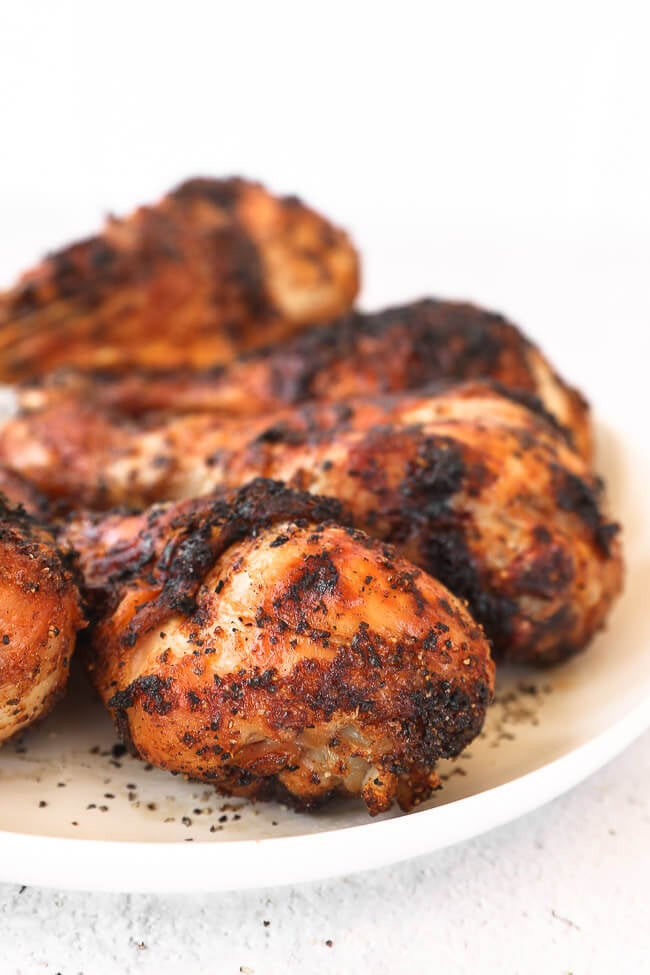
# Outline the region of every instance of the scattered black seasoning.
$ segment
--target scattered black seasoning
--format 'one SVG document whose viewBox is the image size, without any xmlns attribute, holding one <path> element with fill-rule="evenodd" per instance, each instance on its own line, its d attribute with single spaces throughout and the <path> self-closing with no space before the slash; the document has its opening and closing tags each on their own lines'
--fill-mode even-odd
<svg viewBox="0 0 650 975">
<path fill-rule="evenodd" d="M 105 812 L 109 811 L 109 807 L 105 805 L 101 805 L 98 807 L 100 812 Z"/>
<path fill-rule="evenodd" d="M 187 827 L 191 826 L 192 822 L 191 818 L 187 816 L 183 816 L 181 819 L 182 824 Z"/>
<path fill-rule="evenodd" d="M 40 800 L 38 804 L 39 808 L 44 808 L 49 804 L 44 800 Z"/>
<path fill-rule="evenodd" d="M 134 791 L 129 790 L 127 794 L 127 799 L 131 802 L 135 801 L 137 798 L 137 793 Z"/>
<path fill-rule="evenodd" d="M 97 807 L 95 803 L 89 803 L 86 808 L 87 810 L 96 809 Z"/>
<path fill-rule="evenodd" d="M 223 826 L 214 824 L 212 825 L 211 825 L 209 830 L 212 834 L 223 829 Z"/>
<path fill-rule="evenodd" d="M 219 823 L 223 823 L 227 822 L 228 818 L 229 817 L 225 814 L 224 814 L 220 816 L 218 820 Z"/>
<path fill-rule="evenodd" d="M 325 941 L 325 945 L 330 948 L 333 946 L 333 941 L 332 939 L 328 939 Z"/>
<path fill-rule="evenodd" d="M 283 545 L 289 541 L 289 536 L 285 534 L 279 534 L 269 545 L 270 548 L 274 548 L 279 547 Z"/>
<path fill-rule="evenodd" d="M 456 766 L 448 773 L 440 773 L 439 777 L 442 782 L 448 781 L 451 777 L 455 775 L 462 776 L 467 776 L 467 771 L 460 766 Z"/>
<path fill-rule="evenodd" d="M 107 792 L 108 793 L 104 793 L 104 798 L 109 799 L 114 799 L 115 797 L 115 795 Z"/>
<path fill-rule="evenodd" d="M 232 821 L 237 821 L 241 819 L 241 815 L 237 813 L 235 813 L 232 818 L 234 820 Z"/>
<path fill-rule="evenodd" d="M 143 767 L 145 772 L 146 771 L 148 772 L 152 770 L 153 770 L 154 766 L 150 763 L 146 763 Z"/>
<path fill-rule="evenodd" d="M 121 743 L 117 743 L 112 746 L 111 753 L 113 758 L 117 759 L 124 756 L 127 752 L 127 749 L 125 745 Z"/>
<path fill-rule="evenodd" d="M 150 802 L 146 804 L 146 808 L 151 811 L 156 811 L 157 809 L 157 804 L 154 802 Z"/>
<path fill-rule="evenodd" d="M 66 787 L 66 783 L 64 782 L 57 782 L 57 787 L 61 788 Z"/>
<path fill-rule="evenodd" d="M 266 928 L 269 927 L 271 922 L 268 920 L 264 920 L 263 922 L 263 926 Z"/>
<path fill-rule="evenodd" d="M 71 825 L 77 827 L 79 825 L 77 821 L 71 821 Z"/>
<path fill-rule="evenodd" d="M 4 645 L 8 645 L 10 642 L 10 638 L 8 634 L 4 634 L 2 638 L 2 641 Z"/>
<path fill-rule="evenodd" d="M 137 787 L 136 784 L 131 783 L 127 783 L 126 788 L 129 790 L 136 790 Z"/>
<path fill-rule="evenodd" d="M 100 754 L 101 748 L 100 750 L 100 746 L 96 745 L 89 749 L 89 753 L 93 755 L 97 755 Z"/>
</svg>

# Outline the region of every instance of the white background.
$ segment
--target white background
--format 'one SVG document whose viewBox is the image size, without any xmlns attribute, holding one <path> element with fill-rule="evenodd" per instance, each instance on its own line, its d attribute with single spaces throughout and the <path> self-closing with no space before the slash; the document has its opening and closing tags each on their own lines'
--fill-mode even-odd
<svg viewBox="0 0 650 975">
<path fill-rule="evenodd" d="M 0 13 L 0 281 L 7 283 L 43 252 L 97 227 L 103 214 L 151 200 L 188 175 L 238 173 L 259 178 L 278 191 L 299 193 L 351 230 L 364 255 L 364 303 L 407 300 L 421 294 L 471 298 L 507 313 L 533 334 L 614 422 L 648 406 L 650 215 L 650 111 L 649 28 L 645 2 L 589 3 L 343 3 L 134 3 L 5 3 Z M 646 872 L 650 851 L 649 789 L 650 741 L 646 738 L 630 754 L 565 799 L 510 828 L 428 860 L 350 881 L 269 894 L 173 900 L 59 895 L 5 888 L 0 897 L 0 957 L 7 972 L 177 972 L 180 957 L 190 958 L 201 972 L 236 972 L 240 963 L 260 971 L 362 971 L 374 942 L 376 972 L 418 970 L 581 973 L 642 970 L 643 944 L 648 945 Z"/>
</svg>

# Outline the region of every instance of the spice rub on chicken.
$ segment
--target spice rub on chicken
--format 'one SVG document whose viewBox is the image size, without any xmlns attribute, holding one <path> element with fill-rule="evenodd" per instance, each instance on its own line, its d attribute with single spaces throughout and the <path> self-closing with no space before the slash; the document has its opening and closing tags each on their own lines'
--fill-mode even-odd
<svg viewBox="0 0 650 975">
<path fill-rule="evenodd" d="M 588 405 L 581 395 L 558 376 L 540 350 L 515 326 L 499 315 L 468 304 L 428 299 L 370 314 L 354 313 L 327 326 L 313 328 L 245 356 L 223 368 L 194 373 L 172 367 L 169 371 L 85 375 L 74 371 L 58 374 L 43 382 L 25 386 L 18 394 L 23 410 L 38 410 L 66 398 L 74 405 L 84 404 L 137 416 L 156 411 L 183 412 L 210 412 L 227 417 L 266 415 L 271 411 L 314 400 L 345 402 L 359 396 L 423 389 L 432 383 L 492 379 L 526 402 L 539 404 L 561 425 L 573 446 L 589 461 L 591 453 L 591 426 Z"/>
<path fill-rule="evenodd" d="M 372 815 L 387 809 L 394 798 L 405 810 L 426 799 L 437 785 L 435 766 L 439 758 L 455 755 L 479 733 L 493 688 L 493 667 L 486 638 L 461 601 L 389 548 L 337 523 L 339 504 L 288 490 L 274 482 L 256 481 L 227 499 L 203 498 L 155 508 L 142 514 L 77 517 L 67 528 L 67 543 L 77 550 L 79 566 L 97 616 L 90 660 L 92 679 L 131 751 L 154 764 L 212 784 L 222 793 L 261 798 L 280 797 L 307 808 L 333 795 L 361 796 Z"/>
<path fill-rule="evenodd" d="M 0 743 L 17 734 L 48 713 L 65 688 L 77 631 L 85 625 L 81 611 L 78 591 L 71 574 L 64 565 L 50 533 L 39 525 L 21 508 L 12 507 L 0 495 Z"/>
<path fill-rule="evenodd" d="M 345 313 L 352 305 L 359 287 L 358 256 L 347 235 L 294 197 L 274 197 L 258 183 L 235 179 L 190 179 L 152 206 L 142 207 L 125 219 L 110 218 L 102 233 L 52 254 L 0 297 L 0 380 L 10 382 L 45 374 L 63 365 L 121 370 L 130 367 L 170 368 L 212 366 L 249 349 L 281 339 L 309 323 L 320 322 Z"/>
<path fill-rule="evenodd" d="M 187 415 L 148 425 L 89 410 L 84 414 L 64 403 L 11 422 L 0 436 L 0 457 L 54 500 L 100 508 L 120 504 L 139 505 L 235 488 L 260 475 L 279 479 L 296 488 L 339 499 L 352 514 L 356 527 L 396 546 L 402 555 L 432 574 L 465 600 L 492 640 L 497 657 L 538 665 L 552 664 L 581 650 L 601 627 L 622 583 L 622 556 L 616 526 L 609 520 L 603 486 L 552 423 L 484 382 L 455 387 L 436 396 L 405 394 L 352 401 L 348 405 L 315 403 L 267 417 L 227 424 L 212 414 Z"/>
</svg>

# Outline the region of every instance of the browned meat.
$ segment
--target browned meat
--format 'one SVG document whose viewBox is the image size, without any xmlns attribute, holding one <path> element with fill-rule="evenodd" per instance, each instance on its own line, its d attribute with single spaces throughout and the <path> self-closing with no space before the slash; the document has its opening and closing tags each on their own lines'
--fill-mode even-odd
<svg viewBox="0 0 650 975">
<path fill-rule="evenodd" d="M 486 385 L 477 382 L 432 397 L 409 394 L 337 404 L 312 404 L 262 419 L 226 424 L 212 414 L 186 415 L 153 426 L 126 422 L 90 411 L 83 414 L 64 403 L 51 409 L 43 429 L 44 413 L 12 421 L 0 436 L 0 457 L 57 501 L 103 508 L 119 504 L 140 506 L 158 500 L 185 498 L 237 487 L 258 476 L 274 477 L 302 490 L 338 498 L 353 515 L 356 526 L 398 547 L 401 553 L 469 601 L 473 613 L 485 627 L 501 657 L 538 664 L 552 663 L 581 649 L 601 625 L 621 585 L 622 561 L 615 526 L 608 520 L 601 485 L 552 424 Z"/>
<path fill-rule="evenodd" d="M 154 206 L 140 208 L 126 219 L 110 218 L 102 234 L 53 253 L 0 298 L 0 381 L 11 382 L 44 374 L 63 365 L 121 370 L 128 366 L 159 368 L 200 367 L 225 362 L 244 350 L 278 340 L 309 323 L 320 322 L 348 311 L 358 292 L 358 257 L 347 236 L 294 197 L 276 198 L 259 185 L 239 179 L 194 179 L 183 184 Z"/>
<path fill-rule="evenodd" d="M 65 688 L 77 631 L 85 625 L 80 610 L 78 592 L 70 573 L 64 568 L 51 535 L 20 509 L 11 508 L 0 495 L 0 743 L 21 731 L 48 712 Z"/>
<path fill-rule="evenodd" d="M 39 518 L 46 517 L 49 511 L 50 505 L 46 497 L 30 482 L 15 472 L 0 465 L 0 498 L 4 498 L 12 506 L 21 506 L 30 514 Z"/>
<path fill-rule="evenodd" d="M 361 796 L 372 814 L 386 810 L 394 798 L 406 809 L 427 798 L 438 782 L 434 769 L 439 757 L 455 755 L 479 733 L 493 686 L 493 668 L 486 639 L 462 603 L 438 583 L 396 555 L 394 551 L 330 520 L 339 514 L 338 503 L 291 492 L 272 482 L 257 481 L 226 501 L 207 498 L 157 508 L 135 516 L 82 517 L 68 527 L 68 541 L 79 551 L 79 563 L 99 618 L 93 637 L 91 667 L 94 683 L 133 752 L 156 765 L 211 783 L 223 793 L 262 798 L 282 797 L 307 807 L 334 795 Z"/>
<path fill-rule="evenodd" d="M 469 305 L 428 300 L 370 315 L 355 314 L 328 326 L 309 329 L 299 335 L 236 361 L 223 369 L 191 374 L 177 370 L 161 373 L 86 376 L 69 372 L 23 389 L 19 396 L 24 410 L 38 410 L 62 400 L 116 410 L 137 417 L 152 411 L 187 412 L 210 412 L 228 417 L 266 415 L 271 411 L 312 400 L 341 401 L 364 395 L 420 389 L 433 382 L 490 378 L 526 399 L 535 398 L 565 427 L 577 450 L 588 460 L 591 453 L 591 433 L 588 407 L 582 396 L 559 378 L 541 352 L 504 318 Z"/>
</svg>

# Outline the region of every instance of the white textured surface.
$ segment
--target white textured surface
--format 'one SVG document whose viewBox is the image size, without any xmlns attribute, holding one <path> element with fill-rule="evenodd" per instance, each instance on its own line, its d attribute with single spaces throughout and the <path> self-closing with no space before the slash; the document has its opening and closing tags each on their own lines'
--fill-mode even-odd
<svg viewBox="0 0 650 975">
<path fill-rule="evenodd" d="M 647 879 L 650 856 L 650 735 L 646 735 L 610 766 L 563 798 L 514 823 L 478 839 L 410 863 L 325 884 L 248 893 L 174 897 L 72 894 L 0 885 L 0 971 L 5 975 L 27 975 L 32 973 L 158 975 L 186 970 L 194 975 L 302 972 L 312 975 L 359 972 L 390 973 L 438 971 L 447 975 L 469 972 L 514 975 L 604 975 L 646 972 L 649 945 Z"/>
</svg>

